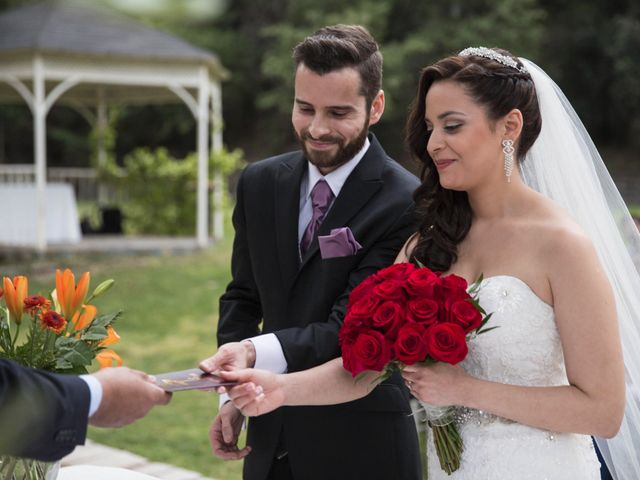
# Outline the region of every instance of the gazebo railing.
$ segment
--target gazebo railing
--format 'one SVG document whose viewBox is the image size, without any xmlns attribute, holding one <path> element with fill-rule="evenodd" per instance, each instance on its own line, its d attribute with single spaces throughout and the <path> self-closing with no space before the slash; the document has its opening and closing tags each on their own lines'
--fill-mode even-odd
<svg viewBox="0 0 640 480">
<path fill-rule="evenodd" d="M 99 190 L 105 190 L 104 186 L 100 186 L 97 179 L 97 174 L 96 170 L 92 168 L 74 167 L 47 167 L 47 182 L 57 182 L 68 183 L 73 186 L 77 201 L 97 201 L 99 197 Z M 35 182 L 35 166 L 32 164 L 0 164 L 0 184 L 15 183 L 31 183 Z M 104 192 L 100 192 L 100 196 L 104 195 Z"/>
</svg>

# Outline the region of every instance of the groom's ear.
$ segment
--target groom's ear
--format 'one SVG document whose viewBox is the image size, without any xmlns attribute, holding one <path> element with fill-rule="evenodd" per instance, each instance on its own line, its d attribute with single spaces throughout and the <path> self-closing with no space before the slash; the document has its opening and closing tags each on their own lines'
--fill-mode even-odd
<svg viewBox="0 0 640 480">
<path fill-rule="evenodd" d="M 384 91 L 381 89 L 373 100 L 371 104 L 369 115 L 369 126 L 376 124 L 380 119 L 384 111 L 385 101 Z"/>
<path fill-rule="evenodd" d="M 515 143 L 519 138 L 522 130 L 523 124 L 523 117 L 521 111 L 518 109 L 513 109 L 504 116 L 501 122 L 504 130 L 502 137 L 506 137 L 512 139 Z"/>
</svg>

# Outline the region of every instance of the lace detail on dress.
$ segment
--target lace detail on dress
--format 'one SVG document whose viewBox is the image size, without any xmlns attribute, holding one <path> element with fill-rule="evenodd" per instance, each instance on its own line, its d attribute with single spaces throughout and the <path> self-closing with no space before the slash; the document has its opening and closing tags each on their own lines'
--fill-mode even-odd
<svg viewBox="0 0 640 480">
<path fill-rule="evenodd" d="M 551 386 L 568 385 L 559 335 L 556 326 L 553 308 L 540 299 L 524 282 L 515 277 L 505 275 L 484 278 L 480 291 L 480 300 L 485 311 L 494 313 L 488 326 L 500 327 L 469 342 L 469 354 L 461 366 L 475 377 L 502 383 L 525 386 Z M 489 422 L 475 421 L 471 418 L 458 426 L 465 446 L 460 469 L 449 476 L 440 469 L 432 439 L 428 439 L 427 455 L 430 480 L 442 479 L 459 480 L 496 480 L 517 478 L 523 480 L 599 480 L 599 466 L 590 436 L 550 432 L 511 422 L 493 421 Z"/>
</svg>

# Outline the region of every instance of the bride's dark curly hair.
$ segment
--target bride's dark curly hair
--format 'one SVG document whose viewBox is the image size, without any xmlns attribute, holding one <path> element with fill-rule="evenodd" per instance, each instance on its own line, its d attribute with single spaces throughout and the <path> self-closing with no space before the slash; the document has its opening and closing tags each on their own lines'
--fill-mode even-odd
<svg viewBox="0 0 640 480">
<path fill-rule="evenodd" d="M 440 185 L 438 172 L 427 150 L 430 134 L 425 125 L 425 98 L 432 84 L 442 80 L 452 80 L 461 84 L 472 99 L 484 108 L 490 122 L 494 123 L 513 109 L 519 109 L 523 117 L 523 127 L 520 137 L 516 143 L 516 158 L 522 159 L 538 137 L 541 127 L 541 117 L 533 81 L 528 73 L 524 73 L 491 59 L 477 56 L 465 56 L 451 55 L 422 70 L 416 96 L 410 110 L 406 126 L 406 141 L 411 153 L 421 164 L 421 186 L 413 193 L 420 222 L 417 234 L 418 241 L 413 250 L 412 256 L 435 271 L 447 271 L 457 259 L 457 246 L 467 235 L 471 226 L 473 215 L 466 192 L 445 189 Z M 509 52 L 501 49 L 493 50 L 514 59 L 521 68 L 521 62 Z"/>
</svg>

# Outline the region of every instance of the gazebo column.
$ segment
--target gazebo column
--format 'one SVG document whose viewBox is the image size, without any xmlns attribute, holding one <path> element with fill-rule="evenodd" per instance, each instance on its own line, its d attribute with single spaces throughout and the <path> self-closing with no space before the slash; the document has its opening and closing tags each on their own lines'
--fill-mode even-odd
<svg viewBox="0 0 640 480">
<path fill-rule="evenodd" d="M 215 240 L 221 240 L 224 236 L 224 219 L 223 202 L 224 196 L 223 187 L 223 175 L 219 167 L 213 173 L 213 196 L 212 235 Z M 211 82 L 211 89 L 212 132 L 212 150 L 214 154 L 221 152 L 223 145 L 222 133 L 223 129 L 222 120 L 222 111 L 221 90 L 219 82 Z"/>
<path fill-rule="evenodd" d="M 39 252 L 44 252 L 47 246 L 46 231 L 46 121 L 47 109 L 45 95 L 45 89 L 44 70 L 42 58 L 36 55 L 33 61 L 33 94 L 34 100 L 33 104 L 34 134 L 35 173 L 36 193 L 36 247 Z"/>
<path fill-rule="evenodd" d="M 104 86 L 100 85 L 97 89 L 97 101 L 96 110 L 97 114 L 95 126 L 96 126 L 97 148 L 97 167 L 101 168 L 105 166 L 107 161 L 107 155 L 105 141 L 105 133 L 108 125 L 106 99 L 105 100 Z M 106 190 L 101 181 L 98 185 L 98 205 L 103 206 L 106 202 Z"/>
<path fill-rule="evenodd" d="M 210 94 L 209 89 L 210 81 L 207 67 L 201 66 L 199 72 L 198 104 L 197 127 L 198 173 L 197 194 L 197 242 L 200 247 L 205 247 L 208 243 L 208 173 L 209 153 L 208 142 L 209 120 L 209 100 Z"/>
</svg>

